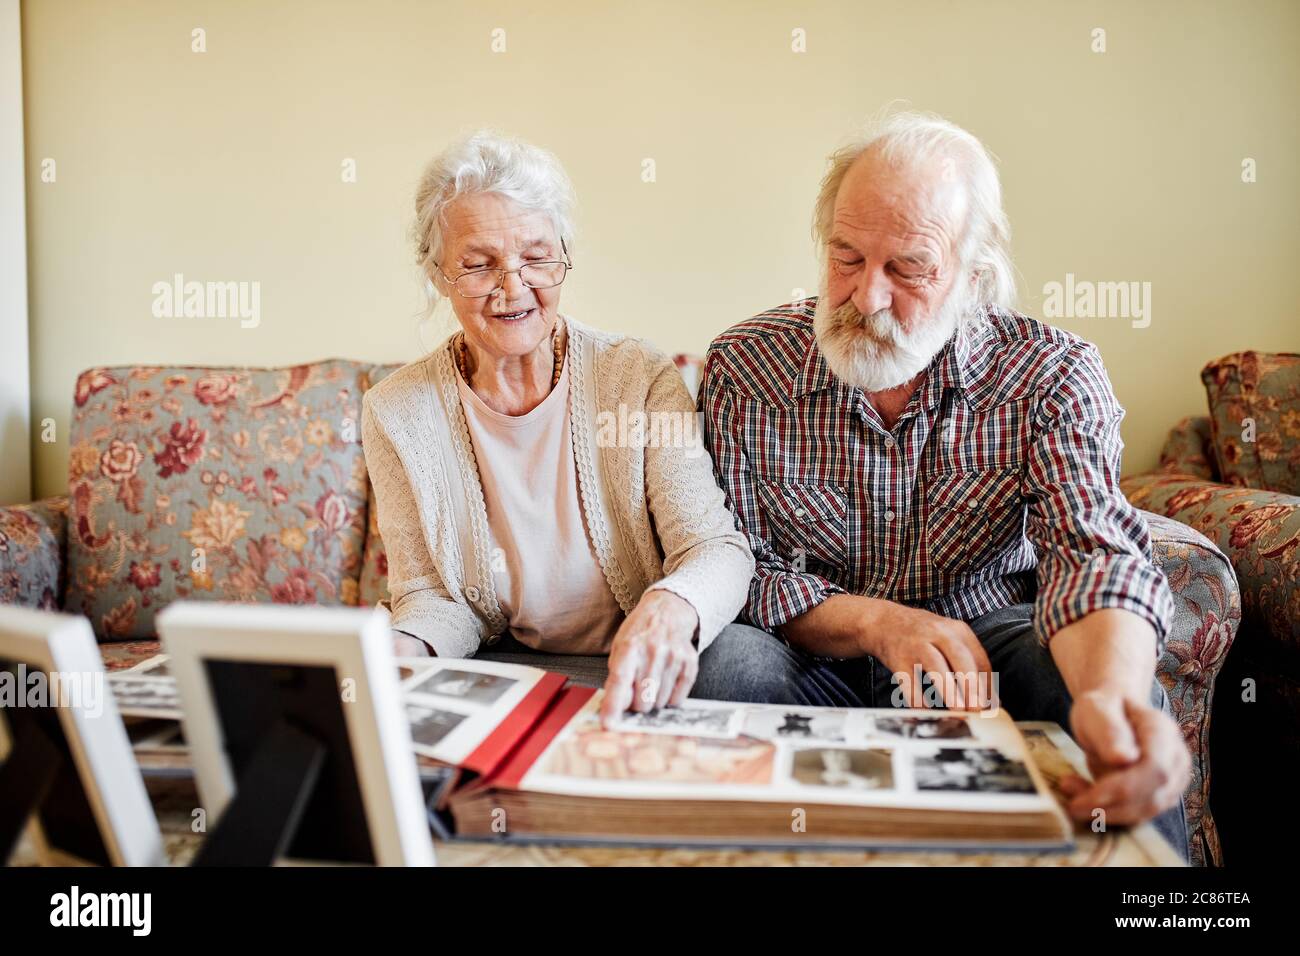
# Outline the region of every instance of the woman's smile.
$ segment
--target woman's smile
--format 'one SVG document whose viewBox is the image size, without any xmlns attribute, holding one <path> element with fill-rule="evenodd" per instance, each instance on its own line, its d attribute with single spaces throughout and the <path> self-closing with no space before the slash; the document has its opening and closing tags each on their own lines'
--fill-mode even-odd
<svg viewBox="0 0 1300 956">
<path fill-rule="evenodd" d="M 536 314 L 536 308 L 529 308 L 518 311 L 497 313 L 487 313 L 488 317 L 501 321 L 508 322 L 518 322 L 531 317 Z"/>
</svg>

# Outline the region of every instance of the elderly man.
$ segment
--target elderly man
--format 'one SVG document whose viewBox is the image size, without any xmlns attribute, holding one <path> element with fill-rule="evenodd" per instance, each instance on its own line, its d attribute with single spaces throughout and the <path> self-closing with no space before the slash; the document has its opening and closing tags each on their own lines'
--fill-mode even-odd
<svg viewBox="0 0 1300 956">
<path fill-rule="evenodd" d="M 1069 728 L 1087 756 L 1096 781 L 1067 780 L 1075 818 L 1125 825 L 1150 818 L 1186 854 L 1181 799 L 1191 760 L 1153 669 L 1173 609 L 1167 583 L 1152 562 L 1148 528 L 1118 490 L 1122 414 L 1095 346 L 1009 309 L 1014 289 L 998 175 L 987 152 L 973 135 L 936 117 L 904 113 L 833 156 L 816 205 L 814 227 L 824 258 L 821 294 L 765 312 L 719 335 L 708 352 L 700 398 L 717 475 L 758 561 L 743 617 L 755 626 L 709 652 L 733 657 L 734 667 L 715 660 L 694 696 L 839 706 L 979 706 L 970 687 L 992 687 L 1015 719 L 1052 719 Z"/>
</svg>

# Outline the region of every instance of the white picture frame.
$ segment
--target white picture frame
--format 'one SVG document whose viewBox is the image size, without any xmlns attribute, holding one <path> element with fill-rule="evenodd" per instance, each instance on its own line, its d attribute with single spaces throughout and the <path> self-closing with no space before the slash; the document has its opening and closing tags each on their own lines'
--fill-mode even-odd
<svg viewBox="0 0 1300 956">
<path fill-rule="evenodd" d="M 159 866 L 167 863 L 160 829 L 124 725 L 106 681 L 102 658 L 89 623 L 84 617 L 0 604 L 0 660 L 24 665 L 29 676 L 35 671 L 44 672 L 48 689 L 58 683 L 64 690 L 55 711 L 108 856 L 113 866 Z M 73 865 L 86 862 L 64 852 L 45 834 L 36 814 L 27 826 L 41 863 L 48 865 Z M 7 758 L 12 744 L 7 721 L 0 719 L 0 762 Z"/>
<path fill-rule="evenodd" d="M 200 797 L 207 812 L 210 832 L 236 793 L 236 783 L 222 740 L 221 725 L 203 663 L 208 660 L 332 667 L 340 678 L 353 680 L 355 697 L 343 710 L 376 864 L 383 866 L 434 866 L 432 837 L 404 710 L 387 611 L 378 609 L 334 608 L 182 601 L 171 604 L 158 615 L 157 623 L 181 699 L 183 732 L 190 747 Z"/>
</svg>

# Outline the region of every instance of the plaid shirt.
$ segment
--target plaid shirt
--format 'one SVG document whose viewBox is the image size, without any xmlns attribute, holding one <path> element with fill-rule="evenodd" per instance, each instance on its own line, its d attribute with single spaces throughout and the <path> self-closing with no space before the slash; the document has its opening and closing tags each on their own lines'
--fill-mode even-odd
<svg viewBox="0 0 1300 956">
<path fill-rule="evenodd" d="M 980 332 L 955 338 L 938 354 L 892 430 L 887 428 L 862 391 L 836 378 L 817 349 L 812 323 L 816 299 L 803 299 L 745 321 L 717 337 L 707 353 L 700 395 L 706 437 L 722 487 L 758 562 L 743 615 L 769 632 L 839 592 L 872 596 L 966 620 L 1008 605 L 1035 601 L 1035 631 L 1044 645 L 1055 632 L 1098 608 L 1124 608 L 1151 623 L 1163 648 L 1173 604 L 1163 573 L 1153 563 L 1148 527 L 1119 490 L 1121 409 L 1096 348 L 1077 337 L 1017 313 L 994 311 Z"/>
</svg>

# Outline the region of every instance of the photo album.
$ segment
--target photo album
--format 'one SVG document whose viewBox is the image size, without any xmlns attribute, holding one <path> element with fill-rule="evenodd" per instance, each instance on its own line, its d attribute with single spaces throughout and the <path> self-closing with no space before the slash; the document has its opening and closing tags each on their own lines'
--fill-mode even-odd
<svg viewBox="0 0 1300 956">
<path fill-rule="evenodd" d="M 1030 757 L 1025 740 L 1006 711 L 961 712 L 899 709 L 842 709 L 688 700 L 680 707 L 626 714 L 607 730 L 599 722 L 600 690 L 566 684 L 565 676 L 526 666 L 473 660 L 399 659 L 403 702 L 435 832 L 442 838 L 681 845 L 1065 849 L 1072 845 L 1071 827 Z M 188 761 L 173 678 L 163 654 L 108 677 L 144 773 L 187 773 Z"/>
</svg>

